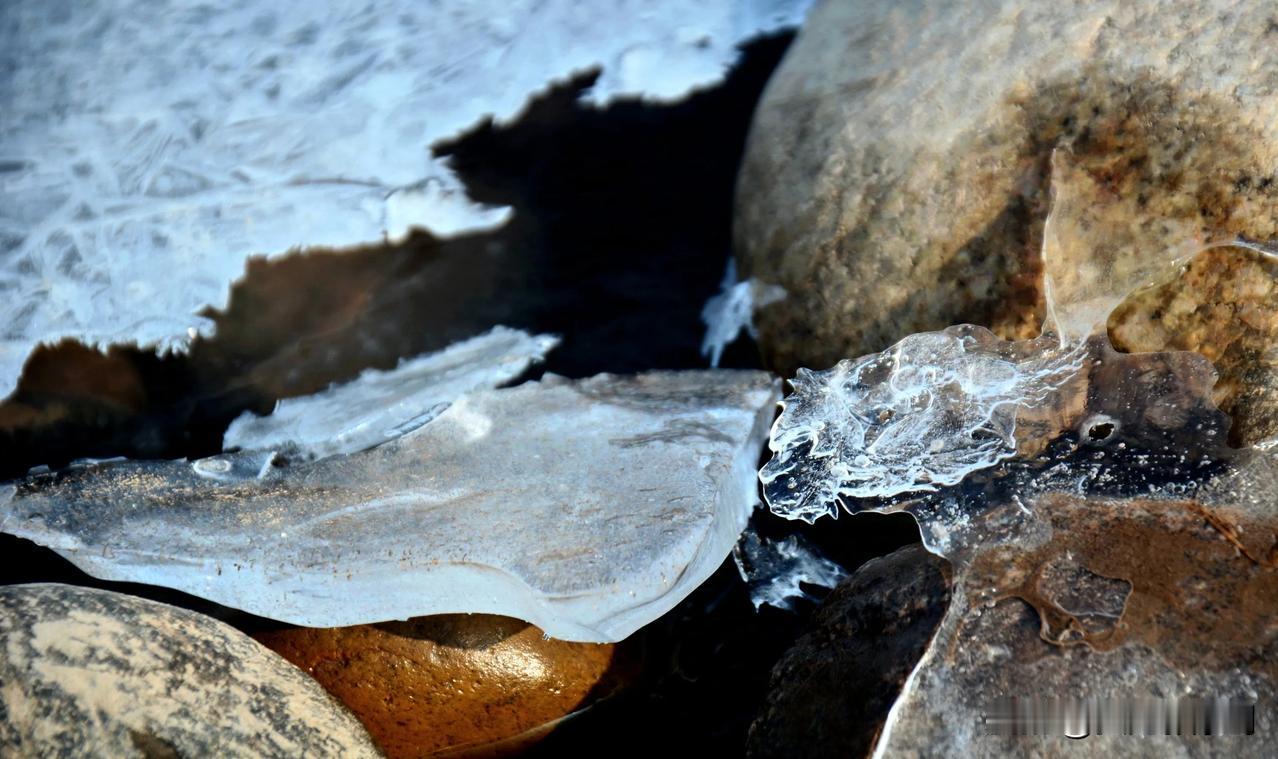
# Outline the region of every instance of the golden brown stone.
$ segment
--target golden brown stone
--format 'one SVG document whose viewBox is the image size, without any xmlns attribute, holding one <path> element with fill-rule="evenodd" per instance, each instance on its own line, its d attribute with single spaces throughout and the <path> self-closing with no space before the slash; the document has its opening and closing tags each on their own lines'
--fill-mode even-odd
<svg viewBox="0 0 1278 759">
<path fill-rule="evenodd" d="M 258 634 L 257 639 L 312 675 L 361 720 L 379 746 L 390 758 L 503 753 L 530 744 L 554 727 L 554 723 L 615 692 L 634 671 L 633 662 L 617 645 L 576 643 L 547 639 L 539 628 L 514 619 L 485 615 L 443 615 L 372 625 L 322 629 L 296 628 Z"/>
<path fill-rule="evenodd" d="M 1181 279 L 1132 295 L 1110 316 L 1109 333 L 1115 347 L 1126 351 L 1191 350 L 1209 357 L 1220 375 L 1213 391 L 1213 402 L 1235 419 L 1231 434 L 1234 442 L 1246 445 L 1278 435 L 1278 260 L 1239 248 L 1215 248 L 1202 253 L 1190 263 Z"/>
<path fill-rule="evenodd" d="M 784 287 L 789 296 L 755 314 L 764 351 L 771 365 L 787 375 L 799 366 L 823 369 L 844 358 L 880 350 L 909 334 L 966 322 L 987 326 L 1006 339 L 1036 335 L 1044 316 L 1040 250 L 1050 201 L 1050 155 L 1058 146 L 1071 150 L 1075 164 L 1112 198 L 1131 232 L 1157 249 L 1169 226 L 1206 241 L 1239 235 L 1263 241 L 1278 237 L 1278 52 L 1270 32 L 1272 12 L 1262 3 L 1227 3 L 1220 0 L 1061 3 L 1048 0 L 954 4 L 929 2 L 877 3 L 843 0 L 818 4 L 769 86 L 757 111 L 739 180 L 734 229 L 741 274 Z"/>
</svg>

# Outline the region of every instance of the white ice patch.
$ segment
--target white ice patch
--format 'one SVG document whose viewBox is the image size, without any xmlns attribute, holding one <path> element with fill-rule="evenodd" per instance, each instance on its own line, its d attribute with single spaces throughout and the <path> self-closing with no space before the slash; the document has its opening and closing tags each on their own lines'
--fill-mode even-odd
<svg viewBox="0 0 1278 759">
<path fill-rule="evenodd" d="M 271 415 L 260 417 L 247 412 L 232 423 L 224 436 L 224 449 L 279 450 L 305 460 L 357 452 L 402 435 L 430 421 L 456 399 L 469 392 L 497 387 L 518 377 L 559 343 L 557 336 L 533 335 L 499 326 L 484 334 L 452 345 L 443 350 L 402 362 L 397 368 L 387 371 L 366 370 L 359 378 L 313 395 L 280 401 Z"/>
<path fill-rule="evenodd" d="M 799 535 L 793 535 L 777 540 L 763 538 L 753 530 L 746 530 L 733 551 L 733 557 L 739 573 L 749 588 L 750 596 L 756 610 L 766 604 L 781 609 L 792 609 L 795 600 L 810 598 L 801 585 L 806 584 L 831 589 L 849 575 L 840 565 L 820 555 L 817 549 Z"/>
<path fill-rule="evenodd" d="M 777 285 L 764 284 L 753 279 L 737 282 L 735 259 L 729 259 L 719 293 L 709 299 L 703 308 L 701 317 L 707 328 L 701 347 L 701 354 L 710 359 L 711 367 L 718 367 L 725 348 L 737 339 L 743 330 L 756 340 L 757 334 L 753 321 L 754 310 L 779 301 L 786 296 L 785 290 Z"/>
<path fill-rule="evenodd" d="M 221 308 L 250 255 L 278 255 L 300 247 L 342 248 L 400 238 L 418 226 L 442 235 L 492 227 L 505 221 L 510 210 L 473 204 L 445 162 L 431 158 L 430 146 L 492 116 L 502 122 L 517 116 L 532 94 L 577 72 L 603 67 L 589 101 L 602 104 L 626 95 L 668 101 L 719 81 L 738 55 L 737 45 L 750 37 L 798 24 L 811 0 L 669 0 L 657 3 L 510 0 L 437 3 L 391 0 L 362 4 L 295 0 L 197 4 L 165 0 L 88 0 L 71 4 L 14 0 L 0 14 L 0 217 L 0 398 L 12 392 L 26 357 L 37 344 L 72 337 L 96 346 L 132 344 L 178 350 L 214 325 L 199 313 L 206 307 Z"/>
<path fill-rule="evenodd" d="M 372 449 L 297 465 L 264 467 L 262 452 L 229 454 L 196 462 L 121 462 L 33 477 L 0 489 L 0 529 L 50 547 L 95 577 L 167 586 L 269 618 L 307 626 L 332 627 L 443 613 L 491 613 L 523 618 L 559 639 L 618 641 L 669 610 L 723 564 L 758 501 L 755 466 L 779 392 L 774 379 L 762 372 L 692 370 L 570 381 L 559 378 L 467 395 L 423 427 Z"/>
</svg>

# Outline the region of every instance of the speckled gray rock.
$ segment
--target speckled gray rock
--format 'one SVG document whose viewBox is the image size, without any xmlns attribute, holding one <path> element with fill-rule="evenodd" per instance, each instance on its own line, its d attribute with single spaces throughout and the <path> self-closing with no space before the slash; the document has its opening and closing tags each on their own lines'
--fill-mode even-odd
<svg viewBox="0 0 1278 759">
<path fill-rule="evenodd" d="M 0 587 L 0 756 L 283 756 L 378 757 L 365 730 L 312 679 L 265 647 L 223 623 L 186 610 L 113 592 L 55 584 Z"/>
<path fill-rule="evenodd" d="M 1210 240 L 1278 238 L 1278 16 L 1270 2 L 1224 0 L 1100 0 L 1086 3 L 1051 0 L 983 0 L 979 2 L 832 0 L 815 7 L 758 107 L 739 181 L 735 232 L 741 276 L 784 287 L 789 296 L 759 310 L 755 319 L 767 358 L 779 370 L 828 367 L 840 359 L 881 350 L 908 334 L 968 322 L 990 327 L 1007 339 L 1036 335 L 1044 314 L 1039 252 L 1047 209 L 1050 154 L 1057 146 L 1072 150 L 1075 163 L 1117 200 L 1130 229 L 1155 235 L 1166 222 Z"/>
</svg>

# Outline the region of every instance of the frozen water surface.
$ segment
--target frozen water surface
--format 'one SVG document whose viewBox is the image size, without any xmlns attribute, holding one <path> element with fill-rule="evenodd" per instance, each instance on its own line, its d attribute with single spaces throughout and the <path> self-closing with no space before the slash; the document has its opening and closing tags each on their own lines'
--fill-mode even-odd
<svg viewBox="0 0 1278 759">
<path fill-rule="evenodd" d="M 0 492 L 0 529 L 49 547 L 96 577 L 171 587 L 262 616 L 307 626 L 340 626 L 442 613 L 495 613 L 528 620 L 555 637 L 587 641 L 617 641 L 665 612 L 707 578 L 729 554 L 757 501 L 756 463 L 778 395 L 775 381 L 764 372 L 692 371 L 570 381 L 558 378 L 463 396 L 425 426 L 370 450 L 284 467 L 266 450 L 192 462 L 114 462 L 30 477 Z"/>
<path fill-rule="evenodd" d="M 225 449 L 267 449 L 289 454 L 290 458 L 310 459 L 361 451 L 402 435 L 430 421 L 457 398 L 471 391 L 496 387 L 515 379 L 559 343 L 557 336 L 535 335 L 499 326 L 485 334 L 452 345 L 443 350 L 401 362 L 397 368 L 387 371 L 368 370 L 356 379 L 310 396 L 279 401 L 273 413 L 262 418 L 247 412 L 231 424 L 224 437 Z"/>
<path fill-rule="evenodd" d="M 737 44 L 753 36 L 798 24 L 809 0 L 669 0 L 658 3 L 511 0 L 432 3 L 390 0 L 361 4 L 301 1 L 192 4 L 167 0 L 90 0 L 74 3 L 13 0 L 0 8 L 0 207 L 0 398 L 11 393 L 24 361 L 37 344 L 72 336 L 93 345 L 124 344 L 178 348 L 213 327 L 201 310 L 225 307 L 230 283 L 242 275 L 248 255 L 278 255 L 299 247 L 339 248 L 402 238 L 414 226 L 444 236 L 501 224 L 509 210 L 472 204 L 446 163 L 431 157 L 430 146 L 489 117 L 514 118 L 532 94 L 577 72 L 601 66 L 603 73 L 588 99 L 601 104 L 625 95 L 666 101 L 717 82 L 737 56 Z"/>
</svg>

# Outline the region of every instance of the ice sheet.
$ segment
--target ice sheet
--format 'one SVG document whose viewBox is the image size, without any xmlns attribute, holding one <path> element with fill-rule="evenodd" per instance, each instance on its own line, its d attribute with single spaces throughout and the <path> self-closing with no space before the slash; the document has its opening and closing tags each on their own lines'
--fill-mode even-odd
<svg viewBox="0 0 1278 759">
<path fill-rule="evenodd" d="M 707 578 L 727 557 L 758 500 L 754 469 L 778 395 L 775 381 L 765 373 L 720 370 L 598 377 L 571 382 L 558 378 L 465 396 L 423 427 L 370 450 L 294 466 L 274 466 L 269 452 L 242 453 L 188 462 L 116 462 L 32 477 L 0 489 L 0 530 L 46 545 L 97 577 L 167 586 L 273 619 L 309 626 L 342 626 L 441 613 L 496 613 L 528 620 L 558 638 L 588 641 L 618 641 L 665 612 Z"/>
<path fill-rule="evenodd" d="M 531 334 L 498 326 L 489 332 L 452 345 L 445 349 L 402 362 L 397 368 L 387 371 L 367 370 L 358 378 L 313 395 L 280 401 L 271 415 L 262 417 L 247 412 L 232 423 L 224 436 L 224 449 L 275 450 L 299 459 L 313 459 L 333 455 L 354 453 L 400 436 L 430 421 L 460 396 L 473 391 L 497 387 L 518 377 L 559 343 L 557 336 Z"/>
<path fill-rule="evenodd" d="M 74 3 L 17 0 L 0 4 L 0 249 L 0 399 L 12 391 L 24 362 L 35 345 L 71 336 L 92 345 L 136 344 L 172 350 L 213 329 L 202 309 L 225 307 L 230 284 L 242 275 L 247 256 L 283 254 L 299 247 L 339 248 L 399 239 L 418 226 L 442 237 L 501 224 L 510 210 L 474 205 L 446 164 L 431 157 L 430 146 L 491 116 L 504 121 L 516 116 L 532 94 L 577 72 L 603 67 L 589 101 L 603 104 L 621 96 L 669 100 L 718 81 L 737 56 L 737 44 L 753 36 L 798 24 L 810 0 L 668 0 L 658 3 L 514 0 L 435 3 L 389 0 L 360 4 L 295 0 L 200 4 L 161 0 L 88 0 Z"/>
</svg>

